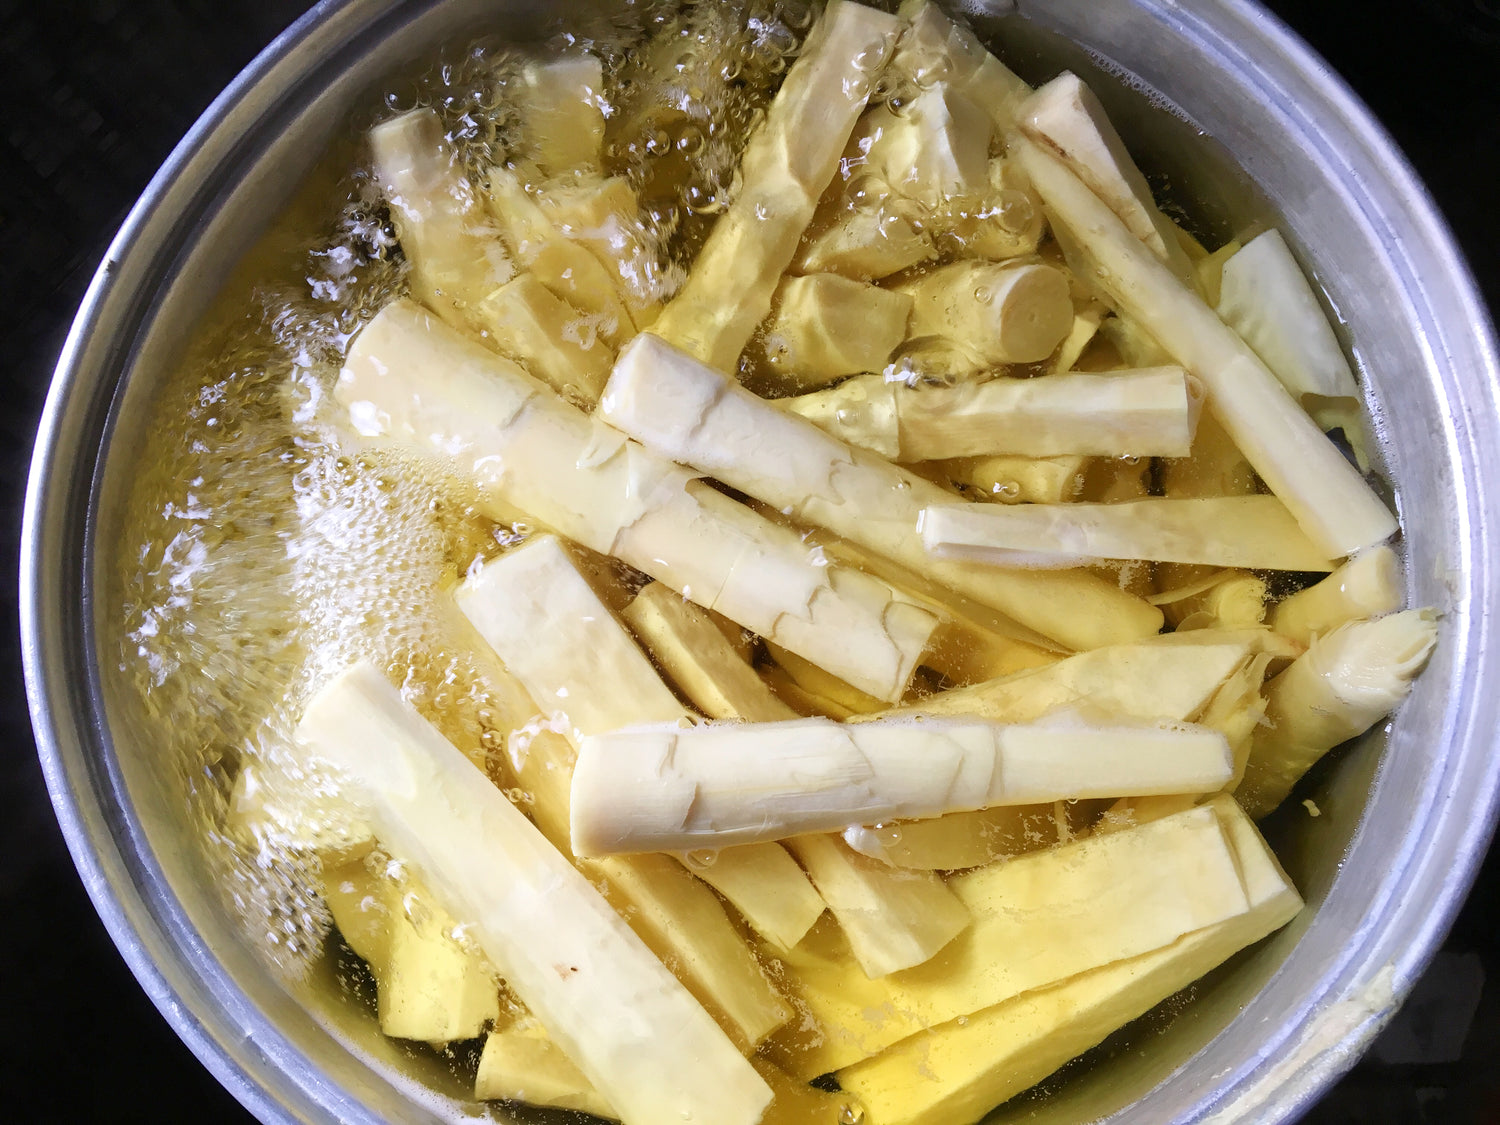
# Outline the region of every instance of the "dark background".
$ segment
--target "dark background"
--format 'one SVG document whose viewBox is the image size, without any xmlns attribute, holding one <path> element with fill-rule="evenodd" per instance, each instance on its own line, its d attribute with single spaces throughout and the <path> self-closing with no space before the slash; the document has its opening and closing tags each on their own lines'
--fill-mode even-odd
<svg viewBox="0 0 1500 1125">
<path fill-rule="evenodd" d="M 25 470 L 50 371 L 74 309 L 123 215 L 180 136 L 234 74 L 305 8 L 302 0 L 68 0 L 45 4 L 0 0 L 0 443 L 0 580 L 14 592 Z M 0 1118 L 12 1121 L 251 1121 L 186 1050 L 131 978 L 86 898 L 61 840 L 37 767 L 21 683 L 14 593 L 0 597 L 0 1047 Z M 1492 308 L 1500 308 L 1500 93 L 1500 0 L 1275 0 L 1269 5 L 1311 43 L 1372 107 L 1423 176 L 1460 239 Z M 1494 902 L 1500 886 L 1500 859 L 1492 857 L 1432 970 L 1378 1047 L 1305 1119 L 1315 1125 L 1487 1125 L 1500 1121 L 1500 947 Z"/>
</svg>

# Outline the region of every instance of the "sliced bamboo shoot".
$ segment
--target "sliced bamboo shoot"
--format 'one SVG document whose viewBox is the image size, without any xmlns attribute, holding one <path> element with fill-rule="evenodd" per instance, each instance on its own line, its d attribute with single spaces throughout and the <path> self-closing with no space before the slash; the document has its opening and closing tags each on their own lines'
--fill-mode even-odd
<svg viewBox="0 0 1500 1125">
<path fill-rule="evenodd" d="M 1364 732 L 1395 709 L 1410 691 L 1411 682 L 1429 657 L 1437 636 L 1436 614 L 1430 609 L 1417 609 L 1347 624 L 1313 640 L 1306 653 L 1268 684 L 1265 723 L 1258 729 L 1245 774 L 1236 794 L 1252 818 L 1267 815 L 1282 802 L 1298 779 L 1328 750 Z"/>
<path fill-rule="evenodd" d="M 1332 559 L 1384 541 L 1397 529 L 1394 518 L 1356 470 L 1324 436 L 1250 348 L 1198 296 L 1179 281 L 1060 160 L 1022 138 L 1011 147 L 1055 219 L 1083 242 L 1098 268 L 1097 281 L 1116 309 L 1139 321 L 1185 368 L 1205 382 L 1210 408 L 1271 490 L 1286 504 L 1306 533 Z"/>
<path fill-rule="evenodd" d="M 930 0 L 905 0 L 898 13 L 906 23 L 891 66 L 923 88 L 941 80 L 953 84 L 990 115 L 997 137 L 1014 127 L 1020 107 L 1032 89 L 985 49 L 973 32 L 955 22 Z"/>
<path fill-rule="evenodd" d="M 638 326 L 621 290 L 621 281 L 590 247 L 568 237 L 549 217 L 539 201 L 528 192 L 517 173 L 506 167 L 491 168 L 486 184 L 486 198 L 519 262 L 554 296 L 589 317 L 570 333 L 581 344 L 590 333 L 608 343 L 610 354 L 636 332 Z"/>
<path fill-rule="evenodd" d="M 1303 644 L 1309 644 L 1317 636 L 1355 620 L 1383 615 L 1399 608 L 1403 599 L 1401 565 L 1395 554 L 1389 547 L 1379 546 L 1359 553 L 1323 580 L 1285 599 L 1274 608 L 1270 624 L 1278 632 Z"/>
<path fill-rule="evenodd" d="M 486 1036 L 476 1075 L 474 1097 L 478 1100 L 504 1100 L 537 1106 L 574 1110 L 613 1120 L 619 1116 L 567 1056 L 550 1038 L 536 1020 L 527 1018 Z"/>
<path fill-rule="evenodd" d="M 873 86 L 890 55 L 899 26 L 895 17 L 847 0 L 830 0 L 769 108 L 764 123 L 749 140 L 740 167 L 741 185 L 731 205 L 715 224 L 682 289 L 664 309 L 651 330 L 719 370 L 734 373 L 742 350 L 770 309 L 772 295 L 837 168 L 839 158 Z"/>
<path fill-rule="evenodd" d="M 631 1125 L 686 1120 L 756 1124 L 772 1093 L 718 1026 L 590 885 L 481 772 L 412 709 L 372 666 L 361 663 L 325 687 L 309 705 L 295 734 L 311 757 L 329 763 L 368 807 L 378 834 L 394 854 L 408 863 L 446 909 L 472 927 L 474 939 L 510 986 L 611 1106 Z"/>
<path fill-rule="evenodd" d="M 778 404 L 850 442 L 904 462 L 944 458 L 1001 455 L 1036 457 L 1078 455 L 1185 457 L 1191 446 L 1202 398 L 1201 386 L 1180 368 L 1167 367 L 1104 374 L 1066 374 L 1027 379 L 998 378 L 979 383 L 914 387 L 876 375 L 858 376 L 828 390 L 783 401 Z"/>
<path fill-rule="evenodd" d="M 931 817 L 989 807 L 1081 798 L 1215 791 L 1230 779 L 1233 765 L 1223 735 L 1185 727 L 1095 726 L 1076 721 L 1005 726 L 981 721 L 895 718 L 848 724 L 810 718 L 771 724 L 704 725 L 695 728 L 639 727 L 586 738 L 581 744 L 572 784 L 572 842 L 582 856 L 742 844 L 899 819 Z"/>
<path fill-rule="evenodd" d="M 1267 584 L 1263 578 L 1247 572 L 1230 570 L 1217 572 L 1186 587 L 1156 595 L 1148 599 L 1154 604 L 1163 606 L 1168 619 L 1177 629 L 1212 628 L 1242 629 L 1259 626 L 1264 621 L 1266 610 Z"/>
<path fill-rule="evenodd" d="M 864 154 L 867 168 L 878 176 L 898 194 L 935 209 L 955 198 L 979 199 L 989 186 L 988 157 L 993 124 L 983 109 L 962 93 L 942 81 L 931 84 L 902 106 L 899 116 L 885 105 L 877 106 L 862 117 L 855 134 L 859 150 Z"/>
<path fill-rule="evenodd" d="M 808 1078 L 847 1067 L 907 1037 L 1115 962 L 1168 948 L 1182 936 L 1245 914 L 1250 905 L 1220 819 L 1213 808 L 1197 808 L 1144 825 L 1007 860 L 950 879 L 948 885 L 971 912 L 973 924 L 934 957 L 916 968 L 873 981 L 842 957 L 817 957 L 815 948 L 787 961 L 787 976 L 797 987 L 815 1026 L 801 1036 L 792 1028 L 774 1040 L 783 1065 L 798 1077 Z"/>
<path fill-rule="evenodd" d="M 639 199 L 624 177 L 576 177 L 545 184 L 537 199 L 543 212 L 561 234 L 590 250 L 608 271 L 638 327 L 647 328 L 660 313 L 660 299 L 668 284 L 661 264 L 651 247 L 651 239 L 642 220 Z"/>
<path fill-rule="evenodd" d="M 692 852 L 684 856 L 684 863 L 692 872 L 715 889 L 739 911 L 756 931 L 779 948 L 789 949 L 797 945 L 826 909 L 824 900 L 785 848 L 779 844 L 767 843 Z"/>
<path fill-rule="evenodd" d="M 880 698 L 899 699 L 937 622 L 931 614 L 898 599 L 887 584 L 849 569 L 821 565 L 792 530 L 773 524 L 574 408 L 517 367 L 435 321 L 409 302 L 397 301 L 370 320 L 350 347 L 336 393 L 357 433 L 444 456 L 482 492 L 593 550 L 620 558 L 703 605 L 786 647 Z"/>
<path fill-rule="evenodd" d="M 944 472 L 950 480 L 977 490 L 988 499 L 1004 503 L 1061 503 L 1075 498 L 1081 486 L 1086 462 L 1081 455 L 1037 458 L 1000 455 L 941 462 Z"/>
<path fill-rule="evenodd" d="M 1348 361 L 1314 291 L 1279 231 L 1272 229 L 1258 235 L 1224 262 L 1217 312 L 1250 345 L 1291 394 L 1301 402 L 1306 396 L 1358 400 L 1359 390 Z"/>
<path fill-rule="evenodd" d="M 743 719 L 760 723 L 796 717 L 789 707 L 779 701 L 752 668 L 733 647 L 707 613 L 658 582 L 646 585 L 624 611 L 622 617 L 666 675 L 700 712 L 712 719 Z"/>
<path fill-rule="evenodd" d="M 844 840 L 857 851 L 895 867 L 922 870 L 961 870 L 982 866 L 1004 857 L 1030 852 L 1060 843 L 1054 804 L 1003 806 L 872 827 L 861 826 L 845 830 Z M 1168 800 L 1173 798 L 1152 797 L 1121 800 Z"/>
<path fill-rule="evenodd" d="M 1070 647 L 1085 648 L 1154 633 L 1160 626 L 1159 611 L 1089 575 L 1051 575 L 1031 583 L 1023 573 L 930 560 L 915 532 L 920 508 L 951 499 L 951 495 L 932 483 L 842 443 L 805 420 L 785 412 L 652 335 L 644 333 L 622 352 L 601 405 L 602 416 L 666 456 L 682 461 L 770 505 L 862 545 Z M 891 699 L 803 650 L 800 655 L 873 696 Z"/>
<path fill-rule="evenodd" d="M 1252 643 L 1248 638 L 1202 634 L 1203 642 L 1163 644 L 1154 641 L 1101 648 L 1001 679 L 940 693 L 899 709 L 897 713 L 918 713 L 942 716 L 978 716 L 997 723 L 1028 723 L 1060 710 L 1081 708 L 1101 722 L 1173 722 L 1194 720 L 1223 683 L 1250 658 Z"/>
<path fill-rule="evenodd" d="M 925 1125 L 930 1122 L 973 1122 L 1181 989 L 1238 951 L 1282 927 L 1301 910 L 1301 899 L 1247 817 L 1223 797 L 1212 805 L 1223 823 L 1237 859 L 1248 903 L 1247 911 L 1197 930 L 1162 948 L 1094 970 L 915 1035 L 871 1059 L 839 1072 L 842 1087 L 859 1098 L 869 1125 Z"/>
<path fill-rule="evenodd" d="M 537 163 L 549 174 L 554 175 L 596 168 L 602 160 L 605 123 L 603 95 L 604 87 L 602 62 L 595 56 L 585 53 L 528 62 L 521 70 L 521 102 L 523 127 Z"/>
<path fill-rule="evenodd" d="M 765 329 L 765 347 L 770 364 L 796 389 L 806 390 L 822 386 L 840 376 L 882 369 L 905 335 L 912 302 L 909 296 L 850 280 L 830 272 L 785 278 L 777 290 L 774 313 Z"/>
<path fill-rule="evenodd" d="M 533 698 L 566 717 L 575 738 L 640 723 L 687 721 L 687 712 L 587 582 L 554 536 L 541 536 L 474 572 L 455 596 L 460 609 Z M 695 993 L 720 1008 L 744 1043 L 752 1046 L 791 1015 L 761 973 L 716 901 L 652 857 L 625 864 L 599 864 L 611 884 L 628 899 L 628 918 L 649 944 L 683 972 Z M 782 929 L 786 908 L 806 917 L 803 933 L 822 910 L 807 880 L 779 847 L 748 848 L 727 866 L 751 926 Z M 777 904 L 768 923 L 755 910 L 766 898 Z M 693 867 L 716 887 L 711 868 Z M 758 883 L 749 873 L 758 866 Z"/>
<path fill-rule="evenodd" d="M 923 509 L 921 526 L 924 545 L 937 557 L 993 561 L 1000 565 L 1072 566 L 1101 559 L 1146 560 L 1228 567 L 1331 572 L 1333 565 L 1303 532 L 1283 503 L 1271 495 L 1181 500 L 1153 498 L 1115 503 L 1005 506 L 952 503 Z"/>
<path fill-rule="evenodd" d="M 1038 88 L 1020 109 L 1021 127 L 1035 140 L 1050 147 L 1083 182 L 1118 216 L 1130 232 L 1184 281 L 1193 277 L 1193 269 L 1172 225 L 1156 207 L 1149 186 L 1092 90 L 1069 71 Z"/>
<path fill-rule="evenodd" d="M 938 269 L 900 287 L 914 299 L 908 331 L 909 338 L 936 337 L 949 342 L 969 358 L 972 371 L 1008 364 L 1038 362 L 1047 358 L 1072 330 L 1073 307 L 1065 274 L 1049 265 L 959 261 Z"/>
<path fill-rule="evenodd" d="M 366 961 L 377 984 L 377 1013 L 382 1033 L 391 1037 L 438 1043 L 478 1036 L 488 1022 L 499 1018 L 498 986 L 493 971 L 479 952 L 466 949 L 453 938 L 456 922 L 424 889 L 369 868 L 370 857 L 361 854 L 351 860 L 324 866 L 324 897 L 335 923 L 351 948 Z"/>
<path fill-rule="evenodd" d="M 852 851 L 841 841 L 831 836 L 801 836 L 789 843 L 844 932 L 854 956 L 868 978 L 876 978 L 926 962 L 970 924 L 969 911 L 939 878 L 926 872 L 900 871 Z"/>
<path fill-rule="evenodd" d="M 383 123 L 369 133 L 376 177 L 390 205 L 397 234 L 411 264 L 411 294 L 458 328 L 484 335 L 487 328 L 476 315 L 481 300 L 516 275 L 496 230 L 445 137 L 436 112 L 420 108 Z"/>
<path fill-rule="evenodd" d="M 573 401 L 595 402 L 608 378 L 614 357 L 613 350 L 601 337 L 598 322 L 591 323 L 583 312 L 559 298 L 531 273 L 524 274 L 491 293 L 481 304 L 480 313 L 500 351 L 523 364 L 534 375 Z"/>
<path fill-rule="evenodd" d="M 556 537 L 542 534 L 472 572 L 454 595 L 458 607 L 545 712 L 563 712 L 579 737 L 634 723 L 686 721 L 687 712 L 578 570 Z"/>
<path fill-rule="evenodd" d="M 930 236 L 916 229 L 909 220 L 894 209 L 883 206 L 860 206 L 843 212 L 824 230 L 810 238 L 797 257 L 795 267 L 799 273 L 833 273 L 858 281 L 878 280 L 927 260 L 935 253 Z"/>
</svg>

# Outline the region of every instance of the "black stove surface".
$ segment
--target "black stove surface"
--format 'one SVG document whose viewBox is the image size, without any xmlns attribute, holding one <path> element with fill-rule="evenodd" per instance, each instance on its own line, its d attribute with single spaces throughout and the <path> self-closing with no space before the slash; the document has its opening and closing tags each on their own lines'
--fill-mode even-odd
<svg viewBox="0 0 1500 1125">
<path fill-rule="evenodd" d="M 123 215 L 172 147 L 222 86 L 306 6 L 299 0 L 59 0 L 47 4 L 0 0 L 0 379 L 1 578 L 14 591 L 24 474 L 49 375 L 76 304 Z M 19 1122 L 50 1120 L 252 1121 L 183 1046 L 128 972 L 88 901 L 61 840 L 37 767 L 21 682 L 14 592 L 4 598 L 0 680 L 0 1031 L 0 1117 Z M 1495 0 L 1272 0 L 1270 6 L 1309 41 L 1372 107 L 1422 174 L 1459 237 L 1492 308 L 1500 308 L 1500 93 L 1500 3 Z M 1372 1051 L 1304 1120 L 1316 1125 L 1484 1125 L 1500 1121 L 1500 940 L 1495 924 L 1500 858 L 1491 853 L 1467 905 L 1412 1000 Z"/>
</svg>

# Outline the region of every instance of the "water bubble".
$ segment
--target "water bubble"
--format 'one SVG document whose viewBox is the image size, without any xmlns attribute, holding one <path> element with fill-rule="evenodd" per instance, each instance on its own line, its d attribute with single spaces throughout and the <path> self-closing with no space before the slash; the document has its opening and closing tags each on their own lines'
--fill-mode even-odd
<svg viewBox="0 0 1500 1125">
<path fill-rule="evenodd" d="M 838 1115 L 838 1125 L 863 1125 L 866 1116 L 863 1107 L 856 1102 L 849 1102 L 841 1106 Z"/>
<path fill-rule="evenodd" d="M 686 853 L 685 860 L 688 866 L 697 870 L 705 870 L 714 866 L 719 857 L 719 849 L 699 849 Z"/>
<path fill-rule="evenodd" d="M 697 125 L 688 124 L 680 131 L 676 144 L 678 151 L 690 156 L 695 156 L 702 152 L 707 142 L 702 130 Z"/>
<path fill-rule="evenodd" d="M 1012 480 L 1006 480 L 995 483 L 992 489 L 993 494 L 1003 501 L 1010 502 L 1018 501 L 1022 493 L 1022 488 L 1019 482 Z"/>
<path fill-rule="evenodd" d="M 976 301 L 982 304 L 988 303 L 993 298 L 993 293 L 989 287 L 982 285 L 975 288 L 973 292 L 973 296 Z"/>
<path fill-rule="evenodd" d="M 716 214 L 724 209 L 725 204 L 721 196 L 709 187 L 697 184 L 691 184 L 684 193 L 684 200 L 689 210 L 695 214 L 704 215 Z"/>
<path fill-rule="evenodd" d="M 856 69 L 867 74 L 876 72 L 884 66 L 889 50 L 889 41 L 883 38 L 874 44 L 867 47 L 854 56 L 853 63 Z"/>
<path fill-rule="evenodd" d="M 1034 220 L 1034 208 L 1028 196 L 1024 192 L 1008 189 L 1001 192 L 993 208 L 993 213 L 1000 223 L 1006 230 L 1016 233 L 1024 231 Z"/>
<path fill-rule="evenodd" d="M 644 138 L 644 147 L 649 154 L 657 156 L 665 155 L 671 148 L 671 140 L 668 134 L 663 130 L 658 129 L 651 132 Z"/>
</svg>

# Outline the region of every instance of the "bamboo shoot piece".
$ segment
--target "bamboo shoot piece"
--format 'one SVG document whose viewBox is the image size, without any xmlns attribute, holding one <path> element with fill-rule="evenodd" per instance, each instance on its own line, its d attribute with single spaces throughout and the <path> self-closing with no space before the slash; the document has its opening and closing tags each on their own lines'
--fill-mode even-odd
<svg viewBox="0 0 1500 1125">
<path fill-rule="evenodd" d="M 771 724 L 703 725 L 695 728 L 641 727 L 588 737 L 581 743 L 572 783 L 572 841 L 576 853 L 585 856 L 751 843 L 898 819 L 933 817 L 957 811 L 1067 799 L 1215 791 L 1231 778 L 1232 764 L 1223 735 L 1185 727 L 1095 726 L 1076 721 L 1004 726 L 975 720 L 894 718 L 847 724 L 812 718 Z"/>
<path fill-rule="evenodd" d="M 1264 579 L 1247 571 L 1214 571 L 1204 578 L 1183 587 L 1160 593 L 1147 598 L 1153 604 L 1163 606 L 1168 620 L 1180 631 L 1201 628 L 1219 628 L 1240 629 L 1257 627 L 1263 623 L 1266 611 L 1267 585 Z"/>
<path fill-rule="evenodd" d="M 937 337 L 957 348 L 968 361 L 968 369 L 974 372 L 1006 364 L 1038 362 L 1047 358 L 1069 333 L 1074 316 L 1066 275 L 1049 265 L 996 263 L 972 261 L 953 262 L 900 287 L 914 298 L 908 333 L 909 338 Z"/>
<path fill-rule="evenodd" d="M 989 186 L 988 156 L 993 125 L 983 109 L 945 82 L 935 82 L 905 103 L 899 116 L 883 104 L 866 113 L 855 130 L 855 144 L 866 160 L 866 167 L 881 178 L 898 195 L 918 201 L 931 210 L 941 207 L 955 198 L 979 199 Z"/>
<path fill-rule="evenodd" d="M 953 503 L 924 508 L 921 523 L 923 542 L 935 557 L 990 561 L 999 565 L 1074 566 L 1102 559 L 1163 561 L 1224 567 L 1327 572 L 1335 567 L 1304 533 L 1285 506 L 1273 496 L 1184 499 L 1151 498 L 1108 504 L 1086 503 L 1008 506 Z"/>
<path fill-rule="evenodd" d="M 602 62 L 595 56 L 583 53 L 527 62 L 522 69 L 520 103 L 522 111 L 522 126 L 537 164 L 550 176 L 597 168 L 602 161 L 605 124 L 603 94 L 604 86 Z"/>
<path fill-rule="evenodd" d="M 1313 640 L 1306 653 L 1268 684 L 1265 721 L 1257 731 L 1244 777 L 1236 793 L 1248 813 L 1257 819 L 1272 812 L 1283 801 L 1298 779 L 1328 750 L 1364 732 L 1395 709 L 1410 691 L 1412 680 L 1423 667 L 1435 644 L 1437 628 L 1433 610 L 1419 609 L 1389 614 L 1372 620 L 1351 622 Z"/>
<path fill-rule="evenodd" d="M 324 897 L 335 922 L 351 949 L 367 962 L 377 986 L 377 1015 L 382 1033 L 391 1037 L 437 1043 L 478 1036 L 488 1022 L 499 1018 L 498 986 L 493 971 L 478 952 L 463 948 L 453 937 L 457 922 L 424 889 L 369 868 L 370 857 L 361 855 L 341 863 L 324 864 Z"/>
<path fill-rule="evenodd" d="M 912 302 L 911 297 L 828 273 L 785 278 L 778 288 L 772 316 L 765 329 L 764 343 L 769 362 L 795 389 L 806 390 L 823 386 L 840 376 L 881 369 L 904 338 Z"/>
<path fill-rule="evenodd" d="M 370 132 L 375 175 L 390 206 L 397 235 L 412 266 L 410 277 L 412 295 L 458 328 L 484 336 L 489 330 L 477 313 L 482 300 L 516 275 L 499 237 L 497 228 L 476 195 L 446 137 L 436 112 L 419 108 L 383 123 Z"/>
<path fill-rule="evenodd" d="M 1092 90 L 1071 72 L 1065 72 L 1036 90 L 1020 109 L 1021 128 L 1035 140 L 1050 147 L 1079 179 L 1115 213 L 1128 230 L 1184 281 L 1193 278 L 1193 268 L 1171 222 L 1156 207 L 1149 186 Z"/>
<path fill-rule="evenodd" d="M 1084 649 L 1153 633 L 1160 627 L 1159 611 L 1090 575 L 1031 576 L 979 566 L 930 560 L 915 531 L 919 509 L 951 499 L 951 495 L 930 482 L 838 441 L 806 420 L 787 413 L 650 334 L 642 334 L 622 352 L 600 405 L 603 418 L 668 457 L 681 461 L 797 518 L 825 527 L 1068 646 Z M 877 698 L 892 699 L 806 651 L 797 654 Z M 795 652 L 777 636 L 768 638 Z"/>
<path fill-rule="evenodd" d="M 1157 950 L 1117 962 L 917 1034 L 878 1055 L 839 1072 L 840 1085 L 860 1099 L 869 1125 L 924 1125 L 929 1122 L 971 1122 L 1023 1091 L 1247 946 L 1282 927 L 1301 910 L 1302 901 L 1255 828 L 1229 799 L 1221 798 L 1212 803 L 1235 852 L 1249 909 L 1195 931 Z"/>
<path fill-rule="evenodd" d="M 742 350 L 770 309 L 772 295 L 837 168 L 839 158 L 873 86 L 890 55 L 900 25 L 894 16 L 845 0 L 830 0 L 767 111 L 763 124 L 749 139 L 740 166 L 741 185 L 729 209 L 717 220 L 684 285 L 664 309 L 651 330 L 719 370 L 734 373 Z"/>
<path fill-rule="evenodd" d="M 1273 609 L 1270 624 L 1276 631 L 1302 644 L 1309 644 L 1316 637 L 1352 621 L 1384 615 L 1400 608 L 1403 599 L 1400 561 L 1389 547 L 1379 546 L 1359 553 L 1323 580 L 1283 600 Z"/>
<path fill-rule="evenodd" d="M 633 933 L 598 893 L 477 768 L 413 710 L 371 665 L 361 663 L 331 682 L 310 703 L 295 733 L 311 757 L 337 770 L 353 797 L 367 806 L 378 835 L 395 856 L 405 860 L 443 906 L 470 926 L 480 949 L 562 1049 L 628 1125 L 650 1125 L 683 1119 L 756 1125 L 772 1093 L 712 1018 Z"/>
<path fill-rule="evenodd" d="M 574 344 L 587 345 L 594 336 L 605 341 L 611 361 L 615 350 L 634 334 L 638 326 L 620 291 L 620 281 L 588 246 L 567 237 L 523 184 L 518 173 L 508 168 L 492 167 L 485 184 L 487 201 L 516 257 L 541 284 L 561 301 L 579 311 L 571 318 L 578 323 L 566 335 Z M 565 338 L 560 330 L 555 337 Z"/>
<path fill-rule="evenodd" d="M 844 931 L 854 956 L 868 978 L 873 979 L 926 962 L 970 924 L 969 911 L 939 878 L 926 872 L 900 871 L 851 851 L 842 841 L 830 836 L 802 836 L 788 843 Z"/>
<path fill-rule="evenodd" d="M 1352 444 L 1359 441 L 1359 389 L 1348 361 L 1314 291 L 1279 231 L 1271 229 L 1252 239 L 1223 263 L 1217 311 L 1224 321 L 1238 333 L 1282 383 L 1324 429 L 1342 427 Z"/>
<path fill-rule="evenodd" d="M 1182 936 L 1245 914 L 1250 906 L 1224 829 L 1214 808 L 1196 808 L 1148 824 L 1017 857 L 950 878 L 947 884 L 969 909 L 973 923 L 928 962 L 872 982 L 843 956 L 818 956 L 815 948 L 787 960 L 787 978 L 797 989 L 814 1025 L 805 1032 L 790 1027 L 772 1041 L 783 1065 L 798 1077 L 810 1078 L 847 1067 L 917 1033 L 1115 962 L 1168 948 Z"/>
<path fill-rule="evenodd" d="M 600 336 L 598 323 L 591 324 L 583 312 L 559 298 L 531 273 L 525 273 L 493 292 L 481 304 L 480 313 L 499 351 L 523 364 L 529 372 L 569 399 L 591 403 L 596 401 L 609 375 L 615 354 Z"/>
<path fill-rule="evenodd" d="M 1184 722 L 1194 720 L 1224 682 L 1251 657 L 1252 640 L 1230 635 L 1203 634 L 1202 643 L 1159 643 L 1155 641 L 1104 647 L 1015 675 L 933 695 L 893 712 L 948 716 L 974 716 L 998 723 L 1030 723 L 1056 711 L 1086 707 L 1086 714 L 1100 722 Z"/>
<path fill-rule="evenodd" d="M 998 378 L 979 383 L 914 387 L 876 375 L 858 376 L 827 390 L 779 402 L 782 408 L 806 418 L 845 441 L 902 462 L 996 455 L 1047 457 L 1077 455 L 1115 457 L 1186 456 L 1190 448 L 1202 399 L 1202 387 L 1180 368 L 1166 367 L 1104 374 L 1065 374 L 1026 379 Z"/>
<path fill-rule="evenodd" d="M 524 1018 L 503 1029 L 491 1032 L 486 1038 L 476 1073 L 474 1097 L 478 1100 L 503 1100 L 538 1106 L 572 1110 L 612 1119 L 618 1116 L 578 1068 L 550 1038 L 535 1019 Z"/>
<path fill-rule="evenodd" d="M 611 554 L 693 599 L 885 700 L 900 699 L 937 621 L 930 613 L 899 599 L 887 584 L 849 569 L 819 565 L 795 532 L 772 523 L 569 405 L 517 367 L 429 317 L 409 302 L 397 301 L 368 322 L 351 346 L 335 393 L 357 433 L 444 456 L 485 495 L 602 554 Z"/>
<path fill-rule="evenodd" d="M 554 536 L 543 536 L 483 566 L 455 595 L 460 609 L 533 698 L 564 713 L 575 740 L 636 723 L 687 723 L 688 713 L 589 585 Z M 743 1040 L 752 1046 L 790 1015 L 711 896 L 691 886 L 653 857 L 628 864 L 602 864 L 606 876 L 629 900 L 632 924 L 652 930 L 647 943 L 668 953 L 698 987 L 694 990 L 721 1008 Z M 782 934 L 800 921 L 804 933 L 823 909 L 807 880 L 780 847 L 766 845 L 745 850 L 716 877 L 717 864 L 688 864 L 712 886 L 723 882 L 739 893 L 726 894 L 754 927 Z M 758 908 L 770 903 L 768 916 Z"/>
<path fill-rule="evenodd" d="M 1005 503 L 1061 503 L 1075 498 L 1081 486 L 1086 462 L 1082 456 L 1030 457 L 998 455 L 976 458 L 965 458 L 942 462 L 942 472 L 952 481 L 976 490 L 990 500 Z"/>
<path fill-rule="evenodd" d="M 1264 481 L 1287 506 L 1307 535 L 1330 558 L 1340 558 L 1388 539 L 1396 529 L 1395 519 L 1357 471 L 1322 433 L 1248 345 L 1138 241 L 1120 221 L 1061 161 L 1021 137 L 1012 148 L 1053 217 L 1084 245 L 1100 271 L 1096 280 L 1116 309 L 1139 321 L 1188 371 L 1204 381 L 1209 407 Z"/>
<path fill-rule="evenodd" d="M 761 723 L 796 717 L 793 712 L 776 698 L 749 664 L 740 656 L 705 611 L 655 581 L 644 587 L 622 613 L 622 618 L 671 681 L 698 710 L 711 719 L 742 719 Z"/>
<path fill-rule="evenodd" d="M 843 212 L 825 229 L 810 237 L 797 256 L 794 267 L 798 273 L 833 273 L 858 281 L 879 280 L 924 261 L 935 253 L 931 238 L 894 209 L 883 205 L 855 207 Z"/>
<path fill-rule="evenodd" d="M 783 845 L 777 844 L 756 844 L 688 852 L 683 858 L 686 867 L 735 906 L 756 931 L 776 947 L 787 950 L 797 945 L 824 912 L 825 901 Z"/>
<path fill-rule="evenodd" d="M 891 866 L 908 869 L 949 871 L 975 868 L 1008 856 L 1030 852 L 1066 841 L 1059 836 L 1054 804 L 1003 806 L 872 827 L 860 826 L 844 830 L 844 840 L 855 850 Z M 1170 797 L 1135 798 L 1135 800 L 1166 800 Z"/>
<path fill-rule="evenodd" d="M 906 23 L 891 66 L 923 88 L 939 81 L 949 82 L 989 114 L 997 136 L 1003 135 L 1015 125 L 1020 107 L 1032 89 L 986 50 L 971 30 L 956 23 L 930 0 L 905 0 L 897 12 Z"/>
<path fill-rule="evenodd" d="M 615 176 L 574 178 L 545 184 L 537 199 L 543 213 L 563 236 L 588 249 L 606 269 L 638 328 L 647 328 L 660 313 L 660 298 L 667 286 L 661 264 L 650 246 L 651 239 L 642 220 L 639 199 L 624 177 Z"/>
</svg>

